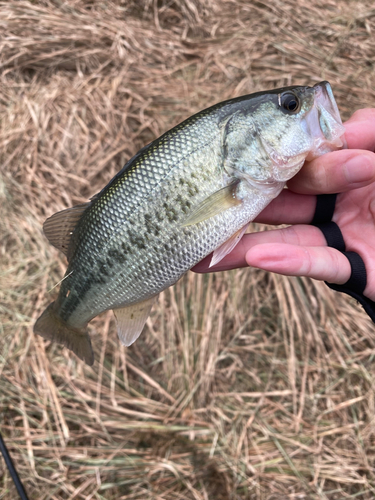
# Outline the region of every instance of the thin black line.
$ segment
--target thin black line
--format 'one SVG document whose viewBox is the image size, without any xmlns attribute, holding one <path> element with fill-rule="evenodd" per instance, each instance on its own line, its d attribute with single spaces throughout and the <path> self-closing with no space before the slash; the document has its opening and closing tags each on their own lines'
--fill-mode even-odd
<svg viewBox="0 0 375 500">
<path fill-rule="evenodd" d="M 11 476 L 21 499 L 22 500 L 29 500 L 16 470 L 4 441 L 0 431 L 0 450 L 3 456 Z"/>
</svg>

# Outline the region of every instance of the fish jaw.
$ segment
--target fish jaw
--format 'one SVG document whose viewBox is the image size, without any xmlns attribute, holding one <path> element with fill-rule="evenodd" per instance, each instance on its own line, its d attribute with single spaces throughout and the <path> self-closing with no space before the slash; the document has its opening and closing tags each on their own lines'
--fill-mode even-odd
<svg viewBox="0 0 375 500">
<path fill-rule="evenodd" d="M 315 91 L 314 104 L 312 108 L 307 114 L 305 120 L 306 129 L 313 139 L 312 149 L 307 156 L 305 160 L 310 161 L 328 152 L 347 147 L 346 141 L 344 136 L 345 129 L 342 123 L 340 115 L 330 84 L 327 82 L 322 82 L 312 87 Z"/>
<path fill-rule="evenodd" d="M 268 176 L 262 180 L 254 179 L 251 172 L 244 176 L 249 184 L 261 186 L 267 191 L 273 190 L 277 196 L 277 184 L 286 182 L 299 172 L 305 161 L 310 161 L 328 152 L 347 147 L 345 137 L 345 129 L 342 123 L 340 115 L 330 84 L 326 82 L 322 82 L 312 87 L 307 88 L 300 94 L 300 98 L 306 101 L 306 110 L 298 117 L 296 116 L 294 121 L 290 121 L 290 131 L 286 131 L 279 144 L 276 144 L 263 133 L 259 133 L 259 145 L 268 158 L 271 165 L 268 169 Z"/>
</svg>

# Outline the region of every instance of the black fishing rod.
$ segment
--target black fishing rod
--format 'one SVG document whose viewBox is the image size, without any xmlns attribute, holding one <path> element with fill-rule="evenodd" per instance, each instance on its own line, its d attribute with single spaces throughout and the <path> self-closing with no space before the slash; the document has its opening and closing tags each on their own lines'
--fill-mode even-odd
<svg viewBox="0 0 375 500">
<path fill-rule="evenodd" d="M 21 499 L 22 500 L 29 500 L 26 493 L 18 474 L 11 458 L 9 452 L 7 448 L 0 432 L 0 450 L 3 456 L 8 469 L 15 485 Z"/>
</svg>

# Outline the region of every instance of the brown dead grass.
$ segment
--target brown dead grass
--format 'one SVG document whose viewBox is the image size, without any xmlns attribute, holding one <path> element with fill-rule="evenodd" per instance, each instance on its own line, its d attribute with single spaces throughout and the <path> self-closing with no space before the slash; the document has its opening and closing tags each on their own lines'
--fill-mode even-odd
<svg viewBox="0 0 375 500">
<path fill-rule="evenodd" d="M 91 332 L 98 360 L 93 369 L 82 364 L 72 354 L 33 335 L 32 326 L 37 316 L 57 292 L 53 287 L 63 276 L 66 261 L 44 239 L 41 228 L 45 218 L 96 193 L 140 147 L 197 110 L 229 97 L 289 84 L 312 84 L 325 78 L 331 82 L 343 117 L 374 103 L 375 11 L 372 1 L 291 1 L 147 0 L 137 1 L 44 0 L 0 2 L 0 158 L 1 242 L 0 427 L 31 499 L 201 500 L 252 499 L 257 500 L 374 498 L 375 476 L 374 326 L 354 302 L 311 280 L 286 278 L 251 269 L 203 276 L 190 274 L 162 295 L 139 341 L 129 349 L 120 348 L 110 313 L 92 321 Z M 0 459 L 0 499 L 14 499 L 17 495 L 5 466 Z"/>
</svg>

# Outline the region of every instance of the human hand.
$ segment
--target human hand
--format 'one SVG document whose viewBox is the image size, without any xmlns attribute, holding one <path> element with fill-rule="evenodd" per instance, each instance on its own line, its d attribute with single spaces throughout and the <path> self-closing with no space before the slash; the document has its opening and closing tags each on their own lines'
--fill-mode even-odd
<svg viewBox="0 0 375 500">
<path fill-rule="evenodd" d="M 192 269 L 196 272 L 212 272 L 250 266 L 285 275 L 296 276 L 306 276 L 331 283 L 340 284 L 346 283 L 351 274 L 351 267 L 347 258 L 339 251 L 328 246 L 324 235 L 317 227 L 310 225 L 315 213 L 317 194 L 340 193 L 337 197 L 334 214 L 332 220 L 340 227 L 346 246 L 346 250 L 358 253 L 364 261 L 367 273 L 367 284 L 363 295 L 375 301 L 375 109 L 363 109 L 357 111 L 345 124 L 345 135 L 349 149 L 328 153 L 310 162 L 306 162 L 301 171 L 287 183 L 287 188 L 257 217 L 256 222 L 276 225 L 281 224 L 291 224 L 291 227 L 244 235 L 234 250 L 215 266 L 208 268 L 211 259 L 210 255 Z"/>
</svg>

